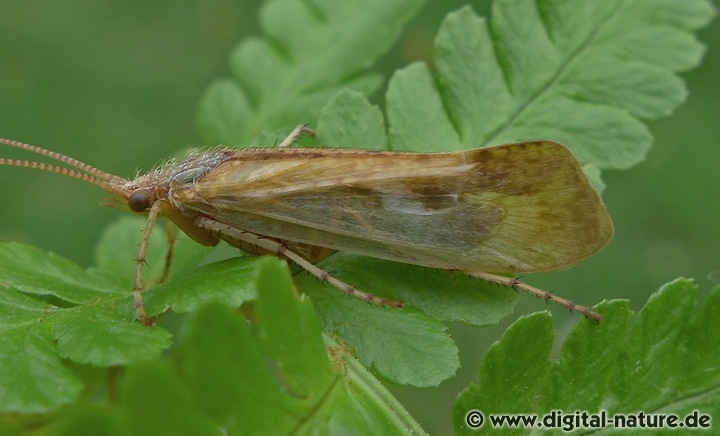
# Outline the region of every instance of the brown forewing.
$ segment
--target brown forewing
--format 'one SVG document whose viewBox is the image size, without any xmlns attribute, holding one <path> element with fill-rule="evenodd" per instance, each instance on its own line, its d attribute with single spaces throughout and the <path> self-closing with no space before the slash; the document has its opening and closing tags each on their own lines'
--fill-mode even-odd
<svg viewBox="0 0 720 436">
<path fill-rule="evenodd" d="M 343 150 L 337 149 L 241 149 L 197 182 L 172 192 L 173 203 L 180 206 L 189 214 L 200 213 L 240 229 L 294 243 L 303 243 L 430 267 L 495 272 L 526 272 L 558 269 L 571 266 L 602 248 L 612 236 L 612 225 L 602 202 L 568 149 L 551 141 L 535 141 L 449 153 L 411 153 Z"/>
</svg>

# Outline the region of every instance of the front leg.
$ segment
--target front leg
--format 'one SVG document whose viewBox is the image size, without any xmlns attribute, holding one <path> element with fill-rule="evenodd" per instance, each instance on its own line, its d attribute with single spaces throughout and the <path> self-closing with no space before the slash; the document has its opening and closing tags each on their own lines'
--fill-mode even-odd
<svg viewBox="0 0 720 436">
<path fill-rule="evenodd" d="M 142 323 L 149 327 L 154 323 L 147 316 L 143 306 L 142 295 L 142 275 L 143 269 L 146 259 L 148 244 L 149 246 L 150 237 L 154 224 L 158 217 L 160 208 L 160 202 L 155 202 L 150 209 L 147 217 L 142 240 L 140 244 L 137 260 L 136 268 L 136 272 L 134 280 L 134 301 L 137 317 Z"/>
<path fill-rule="evenodd" d="M 304 269 L 322 282 L 328 282 L 339 290 L 346 294 L 374 304 L 395 307 L 402 307 L 403 303 L 396 300 L 387 299 L 370 294 L 357 289 L 350 285 L 332 276 L 327 272 L 309 262 L 301 256 L 290 250 L 278 241 L 266 238 L 211 219 L 206 217 L 198 216 L 194 222 L 198 227 L 217 232 L 237 241 L 252 245 L 276 254 L 276 256 L 286 259 L 295 263 Z"/>
</svg>

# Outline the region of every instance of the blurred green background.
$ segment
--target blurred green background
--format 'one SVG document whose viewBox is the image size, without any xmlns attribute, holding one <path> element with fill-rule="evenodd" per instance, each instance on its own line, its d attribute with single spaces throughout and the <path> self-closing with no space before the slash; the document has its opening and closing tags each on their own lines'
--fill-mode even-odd
<svg viewBox="0 0 720 436">
<path fill-rule="evenodd" d="M 195 126 L 196 107 L 203 91 L 213 79 L 230 75 L 226 62 L 228 52 L 244 35 L 257 34 L 256 12 L 260 1 L 201 0 L 195 1 L 168 1 L 110 0 L 98 1 L 4 0 L 0 5 L 0 135 L 64 153 L 126 178 L 149 169 L 179 149 L 201 144 Z M 679 276 L 695 278 L 702 298 L 720 282 L 720 97 L 720 24 L 716 21 L 698 35 L 708 48 L 704 64 L 685 75 L 691 96 L 671 117 L 650 123 L 656 140 L 646 162 L 629 170 L 604 173 L 607 188 L 603 195 L 616 227 L 616 235 L 607 249 L 570 271 L 533 275 L 526 281 L 589 305 L 611 298 L 628 298 L 636 311 L 657 287 Z M 104 195 L 99 189 L 68 178 L 25 169 L 4 167 L 0 169 L 0 241 L 23 241 L 63 255 L 86 267 L 92 264 L 94 245 L 105 226 L 122 212 L 97 206 Z M 481 329 L 452 325 L 454 336 L 460 345 L 463 367 L 458 376 L 435 389 L 393 388 L 412 413 L 431 433 L 447 433 L 454 396 L 475 376 L 482 353 L 518 315 L 547 308 L 543 303 L 525 296 L 517 307 L 516 316 L 497 327 Z M 466 2 L 450 1 L 429 3 L 406 29 L 400 42 L 375 69 L 387 74 L 413 61 L 432 59 L 432 39 L 443 16 Z M 560 336 L 579 318 L 553 306 Z M 2 146 L 2 157 L 29 156 Z M 485 14 L 489 2 L 471 2 L 478 12 Z M 374 99 L 382 105 L 382 90 Z"/>
</svg>

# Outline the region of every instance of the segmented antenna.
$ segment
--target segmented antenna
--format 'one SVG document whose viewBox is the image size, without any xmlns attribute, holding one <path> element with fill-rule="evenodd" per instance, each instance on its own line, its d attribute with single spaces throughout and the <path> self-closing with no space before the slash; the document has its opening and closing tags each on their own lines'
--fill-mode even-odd
<svg viewBox="0 0 720 436">
<path fill-rule="evenodd" d="M 71 166 L 77 168 L 77 170 L 56 165 L 33 161 L 4 158 L 0 158 L 0 165 L 22 167 L 36 169 L 64 175 L 88 182 L 98 186 L 109 192 L 115 193 L 118 189 L 117 187 L 126 184 L 127 180 L 109 173 L 107 173 L 85 163 L 65 155 L 28 144 L 3 138 L 0 138 L 0 145 L 5 145 L 29 151 L 53 159 Z"/>
</svg>

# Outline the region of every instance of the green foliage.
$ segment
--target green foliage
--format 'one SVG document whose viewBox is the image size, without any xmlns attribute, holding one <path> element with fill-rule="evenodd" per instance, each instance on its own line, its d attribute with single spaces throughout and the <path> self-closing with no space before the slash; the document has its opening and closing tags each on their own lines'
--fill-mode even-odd
<svg viewBox="0 0 720 436">
<path fill-rule="evenodd" d="M 256 308 L 256 322 L 250 327 L 237 312 L 220 303 L 210 303 L 196 312 L 179 347 L 175 366 L 153 363 L 136 366 L 129 374 L 124 394 L 131 426 L 138 433 L 165 433 L 164 424 L 171 422 L 178 427 L 178 433 L 187 433 L 179 423 L 190 421 L 185 428 L 207 429 L 199 434 L 215 434 L 223 428 L 231 434 L 306 433 L 322 429 L 334 433 L 349 429 L 361 429 L 365 432 L 391 433 L 408 426 L 417 426 L 409 416 L 394 413 L 395 404 L 387 404 L 382 398 L 387 396 L 378 385 L 371 387 L 361 381 L 365 370 L 356 365 L 351 367 L 340 361 L 330 361 L 311 302 L 297 295 L 284 262 L 266 257 L 256 261 L 259 281 Z M 353 403 L 356 408 L 346 408 L 345 403 Z"/>
<path fill-rule="evenodd" d="M 588 322 L 581 322 L 568 334 L 558 358 L 549 358 L 554 336 L 550 314 L 538 313 L 519 318 L 487 352 L 481 365 L 477 384 L 471 384 L 458 398 L 453 412 L 456 433 L 479 434 L 497 432 L 487 422 L 487 414 L 516 413 L 547 414 L 557 409 L 571 416 L 576 411 L 595 413 L 602 409 L 610 413 L 674 413 L 681 417 L 695 410 L 715 417 L 720 416 L 720 342 L 720 326 L 715 321 L 720 311 L 720 288 L 716 288 L 694 316 L 696 287 L 689 279 L 677 279 L 658 290 L 634 319 L 626 301 L 605 302 L 597 307 L 605 316 L 601 326 L 595 326 Z M 471 409 L 484 412 L 486 423 L 480 430 L 468 428 L 464 418 Z M 504 432 L 526 434 L 523 428 L 505 428 Z M 622 433 L 627 430 L 605 429 L 602 433 Z"/>
<path fill-rule="evenodd" d="M 312 2 L 303 2 L 295 0 L 273 0 L 264 4 L 259 17 L 260 26 L 266 36 L 246 38 L 233 51 L 230 57 L 230 65 L 236 80 L 219 80 L 211 85 L 202 101 L 198 124 L 206 143 L 248 146 L 261 130 L 276 132 L 301 123 L 315 121 L 319 112 L 331 97 L 346 87 L 368 94 L 378 88 L 382 81 L 381 77 L 367 71 L 367 67 L 377 60 L 396 40 L 402 27 L 423 4 L 423 0 L 386 1 L 382 0 L 346 1 L 321 0 Z"/>
<path fill-rule="evenodd" d="M 251 325 L 235 310 L 220 302 L 210 302 L 199 308 L 185 326 L 185 331 L 172 360 L 157 360 L 151 354 L 134 360 L 140 362 L 130 368 L 122 381 L 119 396 L 119 401 L 96 413 L 81 403 L 66 408 L 58 428 L 86 428 L 96 424 L 103 434 L 114 428 L 120 434 L 229 434 L 312 433 L 322 430 L 332 434 L 358 431 L 377 434 L 400 433 L 406 430 L 421 431 L 415 422 L 371 375 L 330 339 L 324 340 L 310 300 L 297 294 L 284 262 L 265 256 L 254 263 L 258 281 L 255 324 Z M 8 410 L 43 412 L 57 408 L 59 399 L 72 402 L 82 386 L 57 358 L 50 360 L 54 348 L 52 341 L 25 334 L 22 346 L 2 349 L 28 358 L 3 365 L 3 406 Z M 135 327 L 149 333 L 165 333 L 161 327 L 149 329 L 127 321 L 123 326 L 109 324 L 103 335 L 72 338 L 87 348 L 100 347 L 98 354 L 103 355 L 107 344 L 123 345 L 123 348 L 151 347 L 126 328 Z M 70 320 L 69 324 L 92 332 L 98 328 Z M 16 366 L 21 362 L 35 371 L 26 375 Z M 109 363 L 95 360 L 88 363 L 105 367 Z M 11 403 L 10 396 L 25 395 Z M 37 403 L 50 398 L 56 403 Z M 120 344 L 120 339 L 130 336 L 125 344 Z M 328 354 L 326 348 L 339 350 Z M 3 338 L 14 337 L 6 333 Z"/>
<path fill-rule="evenodd" d="M 531 138 L 551 138 L 569 146 L 581 162 L 601 168 L 627 168 L 643 160 L 652 140 L 646 127 L 639 119 L 654 119 L 670 113 L 686 96 L 684 84 L 675 74 L 698 64 L 704 48 L 688 31 L 706 24 L 711 17 L 712 7 L 704 0 L 684 2 L 682 9 L 669 2 L 639 1 L 617 1 L 596 2 L 539 1 L 535 2 L 495 1 L 489 23 L 467 7 L 448 15 L 441 26 L 435 41 L 437 75 L 421 62 L 411 65 L 393 75 L 387 94 L 387 111 L 392 149 L 421 151 L 454 150 L 514 142 Z"/>
<path fill-rule="evenodd" d="M 445 329 L 448 322 L 460 321 L 479 326 L 497 323 L 512 311 L 517 295 L 463 276 L 342 253 L 323 261 L 319 266 L 360 289 L 407 302 L 402 310 L 373 306 L 348 297 L 301 272 L 295 277 L 297 296 L 282 261 L 244 256 L 195 268 L 208 251 L 179 234 L 169 281 L 143 294 L 148 315 L 192 313 L 192 317 L 160 317 L 160 325 L 149 330 L 135 322 L 131 289 L 142 219 L 125 217 L 109 227 L 98 244 L 95 267 L 85 270 L 65 259 L 22 244 L 0 244 L 0 401 L 1 411 L 27 413 L 66 412 L 49 427 L 57 433 L 94 429 L 117 433 L 263 433 L 268 431 L 382 433 L 422 432 L 418 425 L 358 361 L 388 381 L 416 386 L 435 386 L 453 375 L 459 366 L 457 347 Z M 353 2 L 272 0 L 266 3 L 260 18 L 265 37 L 244 39 L 230 57 L 234 77 L 211 84 L 200 106 L 199 127 L 208 143 L 271 145 L 280 130 L 286 133 L 299 122 L 317 122 L 317 143 L 327 146 L 424 151 L 455 150 L 542 137 L 568 143 L 598 185 L 601 168 L 627 168 L 643 160 L 652 139 L 642 121 L 668 115 L 685 97 L 684 83 L 675 74 L 697 65 L 703 50 L 691 31 L 706 25 L 714 11 L 708 2 L 663 0 L 584 2 L 495 0 L 489 22 L 467 6 L 446 16 L 435 41 L 435 69 L 418 62 L 395 73 L 388 84 L 385 114 L 364 97 L 382 83 L 367 67 L 394 43 L 401 27 L 422 4 L 421 0 Z M 626 302 L 606 302 L 597 307 L 607 319 L 599 326 L 582 319 L 567 340 L 559 359 L 551 360 L 552 324 L 548 314 L 533 314 L 518 321 L 488 353 L 480 371 L 480 386 L 467 389 L 454 409 L 458 430 L 468 408 L 506 412 L 560 409 L 675 410 L 710 406 L 705 397 L 715 398 L 718 338 L 711 328 L 718 291 L 693 319 L 694 288 L 686 281 L 670 284 L 631 322 Z M 149 287 L 160 279 L 165 256 L 162 227 L 158 226 L 151 242 L 146 279 Z M 103 367 L 131 366 L 120 378 L 103 386 L 94 372 Z M 680 369 L 678 359 L 667 357 L 678 348 L 693 354 L 693 362 Z M 102 407 L 86 404 L 99 393 L 109 399 Z M 182 325 L 171 350 L 173 321 Z M 250 324 L 232 309 L 242 305 Z"/>
<path fill-rule="evenodd" d="M 297 278 L 298 286 L 311 297 L 318 310 L 325 331 L 339 336 L 355 349 L 361 362 L 396 383 L 418 386 L 435 386 L 453 375 L 459 366 L 457 346 L 447 332 L 446 322 L 460 320 L 473 325 L 495 324 L 509 314 L 518 294 L 461 275 L 455 276 L 445 271 L 437 271 L 375 259 L 340 253 L 318 265 L 329 271 L 337 271 L 336 276 L 363 289 L 380 290 L 379 294 L 399 299 L 406 303 L 406 307 L 399 310 L 367 304 L 357 299 L 352 299 L 306 275 Z"/>
</svg>

